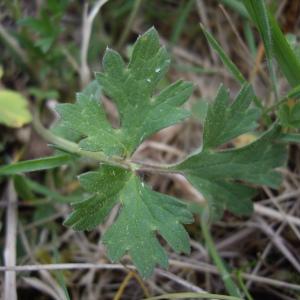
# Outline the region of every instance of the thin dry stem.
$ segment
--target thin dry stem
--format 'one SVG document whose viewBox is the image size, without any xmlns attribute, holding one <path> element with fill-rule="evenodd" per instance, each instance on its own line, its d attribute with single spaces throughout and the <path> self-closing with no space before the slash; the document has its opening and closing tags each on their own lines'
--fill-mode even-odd
<svg viewBox="0 0 300 300">
<path fill-rule="evenodd" d="M 88 52 L 91 34 L 93 23 L 96 16 L 100 10 L 103 5 L 109 1 L 107 0 L 98 0 L 94 5 L 89 14 L 88 11 L 88 5 L 89 4 L 85 3 L 83 13 L 82 35 L 81 54 L 80 59 L 81 63 L 80 68 L 80 74 L 81 86 L 82 88 L 86 86 L 90 81 L 91 78 L 90 69 L 87 62 Z"/>
<path fill-rule="evenodd" d="M 6 267 L 14 267 L 16 263 L 16 244 L 17 222 L 17 197 L 12 180 L 10 180 L 7 187 L 6 194 L 6 201 L 8 202 L 6 214 L 6 233 L 4 255 L 4 261 Z M 15 271 L 9 271 L 5 273 L 4 294 L 4 300 L 17 300 L 16 274 Z"/>
</svg>

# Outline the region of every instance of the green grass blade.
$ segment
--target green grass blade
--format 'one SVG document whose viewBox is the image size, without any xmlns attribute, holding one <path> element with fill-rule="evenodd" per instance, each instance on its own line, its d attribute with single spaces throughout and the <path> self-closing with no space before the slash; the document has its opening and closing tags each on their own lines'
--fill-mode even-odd
<svg viewBox="0 0 300 300">
<path fill-rule="evenodd" d="M 241 273 L 239 270 L 236 274 L 236 275 L 239 285 L 244 293 L 245 296 L 247 300 L 254 300 L 249 292 L 248 288 L 246 286 L 241 275 Z"/>
<path fill-rule="evenodd" d="M 299 85 L 300 81 L 300 63 L 286 39 L 276 21 L 270 13 L 269 15 L 272 32 L 273 48 L 274 54 L 282 72 L 292 87 Z"/>
<path fill-rule="evenodd" d="M 182 32 L 187 18 L 193 7 L 195 3 L 195 0 L 190 0 L 186 2 L 182 2 L 182 4 L 179 8 L 180 14 L 178 19 L 175 25 L 171 36 L 170 41 L 171 48 L 176 44 Z"/>
<path fill-rule="evenodd" d="M 247 11 L 244 6 L 240 1 L 236 0 L 220 0 L 218 1 L 225 5 L 229 7 L 237 12 L 242 16 L 246 18 L 250 17 L 249 16 L 247 12 Z"/>
<path fill-rule="evenodd" d="M 210 232 L 206 210 L 205 211 L 204 209 L 200 215 L 201 219 L 201 227 L 206 246 L 211 257 L 214 263 L 218 269 L 220 273 L 226 289 L 231 296 L 237 297 L 241 297 L 241 293 L 238 287 L 233 280 L 232 281 L 231 275 L 227 269 L 223 260 L 220 256 L 217 250 Z"/>
<path fill-rule="evenodd" d="M 274 17 L 268 12 L 270 31 L 271 29 L 271 37 L 273 50 L 273 54 L 279 66 L 281 71 L 284 75 L 290 84 L 293 87 L 299 84 L 300 80 L 300 63 L 287 41 L 278 24 Z M 248 10 L 242 5 L 242 1 L 232 0 L 218 0 L 222 3 L 238 12 L 243 17 L 249 18 Z M 259 1 L 253 0 L 255 4 L 259 5 L 264 1 Z M 243 0 L 244 4 L 250 0 Z"/>
<path fill-rule="evenodd" d="M 244 0 L 243 2 L 249 14 L 256 25 L 261 36 L 263 41 L 269 70 L 271 77 L 274 92 L 277 99 L 278 99 L 278 87 L 275 70 L 273 62 L 273 50 L 272 37 L 272 33 L 267 10 L 266 4 L 264 0 L 260 1 L 252 0 Z"/>
<path fill-rule="evenodd" d="M 7 165 L 0 167 L 0 176 L 3 175 L 9 175 L 22 173 L 36 171 L 49 169 L 57 167 L 68 163 L 73 160 L 73 157 L 69 155 L 56 155 L 58 156 L 53 156 L 42 158 L 24 161 L 19 162 Z"/>
<path fill-rule="evenodd" d="M 225 52 L 217 41 L 210 32 L 207 31 L 201 23 L 201 27 L 209 44 L 212 48 L 219 56 L 222 61 L 228 70 L 239 83 L 243 84 L 247 81 L 246 80 L 238 68 L 233 62 L 230 58 Z"/>
<path fill-rule="evenodd" d="M 134 21 L 141 6 L 142 2 L 142 0 L 135 0 L 129 18 L 126 23 L 126 25 L 123 31 L 120 36 L 120 38 L 117 45 L 117 47 L 119 50 L 128 37 Z"/>
<path fill-rule="evenodd" d="M 282 133 L 279 137 L 279 141 L 281 142 L 288 143 L 300 143 L 300 134 L 298 133 Z"/>
<path fill-rule="evenodd" d="M 60 193 L 53 190 L 51 190 L 45 186 L 38 183 L 38 182 L 28 179 L 30 178 L 24 177 L 24 180 L 29 189 L 30 189 L 34 192 L 42 195 L 49 198 L 54 201 L 56 202 L 65 203 L 69 203 L 76 202 L 82 200 L 82 196 L 81 194 L 75 195 L 62 196 Z"/>
<path fill-rule="evenodd" d="M 243 300 L 240 298 L 230 296 L 214 294 L 206 293 L 205 292 L 201 293 L 190 292 L 186 292 L 184 293 L 174 293 L 166 294 L 154 297 L 152 297 L 144 299 L 145 300 L 151 300 L 170 299 L 192 299 L 190 298 L 199 299 L 208 299 L 227 300 Z"/>
<path fill-rule="evenodd" d="M 300 85 L 298 85 L 296 86 L 288 92 L 288 94 L 286 98 L 288 98 L 299 99 L 300 97 Z"/>
<path fill-rule="evenodd" d="M 207 68 L 199 66 L 192 66 L 188 64 L 183 64 L 173 63 L 172 66 L 175 70 L 179 70 L 181 72 L 192 73 L 200 75 L 205 74 L 218 74 L 219 72 L 219 70 L 212 68 Z"/>
<path fill-rule="evenodd" d="M 282 104 L 288 100 L 289 99 L 300 99 L 300 85 L 298 85 L 293 88 L 283 97 L 276 103 L 268 108 L 264 111 L 265 114 L 268 113 L 273 110 L 277 108 Z"/>
<path fill-rule="evenodd" d="M 249 20 L 245 20 L 244 22 L 243 29 L 246 41 L 247 41 L 247 44 L 253 57 L 255 57 L 257 53 L 257 50 L 255 42 L 255 38 L 251 28 Z"/>
<path fill-rule="evenodd" d="M 64 293 L 65 297 L 66 300 L 71 300 L 71 298 L 67 288 L 67 286 L 64 274 L 62 271 L 57 271 L 59 270 L 55 271 L 55 276 L 59 285 L 62 289 Z M 60 256 L 58 250 L 59 246 L 56 229 L 53 226 L 52 231 L 52 245 L 54 245 L 53 249 L 54 263 L 60 263 Z"/>
<path fill-rule="evenodd" d="M 288 43 L 277 22 L 270 12 L 268 12 L 268 22 L 266 23 L 266 20 L 262 21 L 263 17 L 265 20 L 265 13 L 262 18 L 262 12 L 259 11 L 260 7 L 263 5 L 264 1 L 247 0 L 243 0 L 243 2 L 250 15 L 252 20 L 258 28 L 265 44 L 267 40 L 266 33 L 262 33 L 268 29 L 262 25 L 269 23 L 269 27 L 271 36 L 271 44 L 273 55 L 276 59 L 280 69 L 290 84 L 293 87 L 299 84 L 300 80 L 300 62 L 294 53 L 292 49 Z M 256 15 L 260 14 L 259 19 Z M 266 47 L 266 55 L 268 51 Z"/>
</svg>

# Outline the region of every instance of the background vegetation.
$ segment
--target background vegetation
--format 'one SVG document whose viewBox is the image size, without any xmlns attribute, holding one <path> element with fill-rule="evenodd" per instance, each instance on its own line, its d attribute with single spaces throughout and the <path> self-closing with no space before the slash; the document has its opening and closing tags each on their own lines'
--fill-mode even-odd
<svg viewBox="0 0 300 300">
<path fill-rule="evenodd" d="M 44 125 L 49 128 L 58 117 L 53 108 L 57 103 L 74 102 L 75 94 L 93 79 L 93 72 L 101 70 L 101 60 L 107 46 L 117 50 L 127 59 L 130 55 L 133 43 L 138 35 L 155 26 L 172 57 L 171 69 L 166 80 L 159 83 L 162 88 L 180 78 L 194 82 L 194 94 L 185 107 L 193 112 L 193 117 L 182 124 L 164 129 L 143 143 L 135 154 L 135 159 L 152 162 L 171 163 L 181 159 L 201 145 L 202 121 L 206 110 L 205 102 L 214 99 L 221 81 L 229 88 L 233 98 L 237 94 L 241 81 L 251 82 L 257 96 L 257 105 L 262 111 L 260 129 L 266 129 L 277 117 L 283 126 L 283 140 L 290 142 L 288 165 L 280 170 L 284 179 L 279 190 L 262 187 L 255 199 L 254 214 L 248 218 L 237 217 L 228 212 L 209 229 L 203 217 L 186 227 L 191 237 L 192 251 L 190 255 L 179 255 L 170 251 L 170 266 L 168 270 L 157 269 L 150 279 L 142 280 L 136 272 L 128 267 L 130 260 L 125 258 L 120 266 L 109 263 L 100 238 L 105 229 L 113 222 L 116 212 L 102 225 L 90 232 L 77 232 L 61 225 L 71 209 L 69 203 L 81 199 L 83 193 L 76 178 L 77 173 L 95 168 L 95 164 L 90 160 L 72 161 L 38 161 L 34 167 L 37 171 L 47 163 L 50 169 L 21 175 L 28 166 L 20 165 L 18 170 L 0 169 L 0 174 L 19 173 L 12 176 L 0 176 L 0 248 L 4 255 L 0 257 L 0 291 L 9 282 L 12 286 L 2 299 L 14 299 L 16 291 L 20 299 L 140 299 L 161 294 L 184 292 L 226 294 L 231 299 L 238 295 L 243 299 L 299 299 L 300 289 L 299 225 L 300 166 L 299 151 L 300 104 L 296 101 L 299 97 L 300 71 L 299 25 L 300 3 L 291 0 L 275 1 L 252 1 L 222 0 L 157 0 L 63 1 L 47 0 L 41 1 L 1 0 L 0 5 L 0 43 L 1 47 L 0 66 L 0 165 L 7 165 L 15 162 L 48 156 L 53 152 L 32 121 L 38 111 Z M 180 176 L 155 175 L 145 172 L 141 175 L 155 190 L 185 199 L 191 203 L 201 203 L 205 200 Z M 111 101 L 103 99 L 107 114 L 113 124 L 118 124 L 118 113 Z M 229 146 L 240 147 L 256 139 L 256 133 L 249 133 L 235 140 Z M 272 13 L 274 19 L 264 14 L 266 7 Z M 185 294 L 186 298 L 193 299 L 201 295 Z M 6 272 L 10 266 L 17 272 Z M 206 38 L 199 23 L 206 29 Z M 276 22 L 281 26 L 284 36 L 280 32 Z M 222 299 L 217 294 L 211 299 Z M 179 297 L 175 294 L 164 299 Z M 232 59 L 234 65 L 229 62 L 227 55 Z"/>
</svg>

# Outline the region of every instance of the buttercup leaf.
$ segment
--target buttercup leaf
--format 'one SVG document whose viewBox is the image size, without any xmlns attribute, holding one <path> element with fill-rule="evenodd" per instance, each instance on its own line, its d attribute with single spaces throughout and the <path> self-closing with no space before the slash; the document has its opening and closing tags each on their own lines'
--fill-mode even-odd
<svg viewBox="0 0 300 300">
<path fill-rule="evenodd" d="M 179 81 L 169 86 L 156 95 L 156 87 L 159 81 L 165 76 L 170 64 L 170 58 L 165 48 L 160 46 L 156 29 L 152 28 L 143 35 L 139 37 L 133 48 L 132 56 L 127 67 L 119 54 L 113 50 L 107 48 L 103 60 L 103 73 L 96 73 L 97 80 L 103 90 L 117 106 L 120 117 L 121 128 L 113 128 L 107 119 L 98 95 L 90 92 L 91 88 L 89 87 L 77 96 L 76 104 L 59 104 L 57 109 L 62 119 L 59 126 L 64 128 L 63 132 L 76 133 L 82 148 L 89 151 L 102 151 L 108 155 L 130 156 L 139 145 L 148 137 L 161 129 L 177 123 L 189 116 L 189 112 L 181 108 L 182 105 L 192 93 L 192 84 L 183 81 Z"/>
<path fill-rule="evenodd" d="M 284 163 L 286 155 L 284 145 L 273 143 L 279 132 L 278 126 L 274 126 L 266 133 L 252 143 L 242 148 L 219 151 L 216 147 L 230 141 L 232 139 L 256 127 L 257 112 L 248 107 L 254 95 L 250 86 L 246 84 L 242 88 L 235 101 L 230 106 L 228 92 L 222 87 L 221 87 L 215 100 L 209 107 L 204 124 L 203 143 L 202 149 L 199 153 L 192 155 L 186 160 L 173 168 L 183 173 L 192 184 L 204 195 L 208 202 L 211 209 L 211 216 L 216 219 L 222 216 L 225 208 L 236 214 L 244 215 L 252 212 L 253 208 L 250 200 L 255 195 L 255 190 L 251 187 L 247 185 L 241 184 L 241 181 L 250 184 L 271 186 L 275 188 L 280 184 L 281 176 L 273 169 L 280 166 Z"/>
<path fill-rule="evenodd" d="M 204 133 L 203 136 L 205 148 L 214 148 L 221 145 L 242 134 L 252 130 L 257 126 L 256 121 L 259 114 L 258 109 L 249 107 L 254 95 L 252 88 L 249 84 L 244 84 L 235 101 L 230 105 L 229 92 L 224 86 L 220 87 L 214 102 L 213 105 L 209 106 L 205 121 Z"/>
<path fill-rule="evenodd" d="M 168 261 L 166 253 L 157 239 L 156 235 L 156 231 L 160 233 L 175 251 L 189 252 L 189 240 L 188 235 L 181 223 L 183 224 L 192 222 L 192 216 L 185 204 L 172 197 L 152 191 L 150 188 L 140 181 L 138 177 L 130 172 L 116 167 L 104 166 L 95 172 L 89 172 L 80 176 L 80 183 L 90 194 L 87 199 L 73 204 L 74 210 L 65 222 L 65 225 L 70 226 L 76 230 L 91 230 L 102 222 L 116 204 L 121 202 L 121 210 L 116 222 L 109 228 L 104 237 L 103 241 L 107 245 L 109 257 L 114 261 L 118 260 L 128 252 L 141 274 L 146 277 L 151 274 L 156 264 L 166 267 Z"/>
<path fill-rule="evenodd" d="M 122 159 L 128 158 L 145 139 L 159 130 L 179 122 L 191 114 L 180 107 L 192 93 L 192 84 L 180 80 L 157 93 L 156 88 L 159 81 L 165 76 L 170 63 L 170 59 L 164 47 L 160 46 L 157 32 L 153 27 L 139 38 L 134 46 L 132 56 L 127 66 L 119 54 L 111 49 L 107 49 L 103 59 L 103 73 L 96 74 L 97 80 L 88 85 L 82 92 L 78 94 L 75 104 L 58 104 L 57 109 L 61 117 L 59 121 L 53 129 L 55 133 L 78 144 L 82 150 L 96 152 L 102 152 L 108 157 L 117 156 Z M 189 241 L 188 236 L 182 224 L 192 222 L 192 216 L 185 204 L 172 197 L 155 192 L 139 180 L 133 171 L 113 166 L 101 165 L 99 170 L 83 174 L 79 178 L 80 183 L 87 193 L 84 200 L 73 203 L 74 210 L 69 216 L 64 224 L 76 230 L 91 230 L 104 221 L 114 206 L 120 203 L 120 211 L 117 220 L 108 230 L 103 239 L 107 247 L 109 257 L 114 261 L 119 260 L 124 254 L 128 253 L 142 275 L 146 277 L 151 274 L 156 264 L 166 266 L 168 261 L 166 253 L 157 238 L 158 232 L 176 252 L 189 252 Z M 120 128 L 113 128 L 107 118 L 101 102 L 101 90 L 116 104 L 120 117 Z"/>
<path fill-rule="evenodd" d="M 100 88 L 96 81 L 94 81 L 82 92 L 77 94 L 76 104 L 61 104 L 57 105 L 56 109 L 61 116 L 61 119 L 58 125 L 56 126 L 55 131 L 68 138 L 68 137 L 79 142 L 79 146 L 83 149 L 93 151 L 102 151 L 110 155 L 122 153 L 123 145 L 119 142 L 120 132 L 112 127 L 108 120 L 107 120 L 105 112 L 99 100 L 100 94 Z"/>
<path fill-rule="evenodd" d="M 130 176 L 130 172 L 120 168 L 108 166 L 103 166 L 97 171 L 89 172 L 81 175 L 79 178 L 81 186 L 87 190 L 90 194 L 85 200 L 73 203 L 74 210 L 63 224 L 71 227 L 76 230 L 90 230 L 94 228 L 102 222 L 116 204 L 118 200 L 118 195 L 119 193 Z"/>
<path fill-rule="evenodd" d="M 144 184 L 134 175 L 124 187 L 120 194 L 122 207 L 117 221 L 109 228 L 104 237 L 104 242 L 107 246 L 109 257 L 114 261 L 118 261 L 127 251 L 140 272 L 145 277 L 151 275 L 156 264 L 166 267 L 168 263 L 167 256 L 156 236 L 156 232 L 159 232 L 162 236 L 175 251 L 188 253 L 190 250 L 188 235 L 181 223 L 191 223 L 193 219 L 185 204 L 172 197 L 152 191 L 149 187 Z"/>
<path fill-rule="evenodd" d="M 78 95 L 75 104 L 60 104 L 57 108 L 61 118 L 52 131 L 72 142 L 64 142 L 78 153 L 101 160 L 100 169 L 79 176 L 80 185 L 86 190 L 83 200 L 73 203 L 73 211 L 64 223 L 76 230 L 91 230 L 103 222 L 115 206 L 120 206 L 116 220 L 107 230 L 102 239 L 107 248 L 109 258 L 113 261 L 119 261 L 125 254 L 129 255 L 143 277 L 149 277 L 157 264 L 165 268 L 168 263 L 167 255 L 158 237 L 162 237 L 175 252 L 190 252 L 189 237 L 183 226 L 193 221 L 192 215 L 186 204 L 172 197 L 154 191 L 140 180 L 136 173 L 143 165 L 132 160 L 132 154 L 145 139 L 161 129 L 181 121 L 191 114 L 181 107 L 192 92 L 192 84 L 181 81 L 176 82 L 157 93 L 157 84 L 165 76 L 170 63 L 170 59 L 164 47 L 160 46 L 157 32 L 152 28 L 137 39 L 128 65 L 124 62 L 121 56 L 113 50 L 107 48 L 103 60 L 103 73 L 96 73 L 96 80 L 91 83 Z M 204 121 L 203 147 L 180 164 L 162 167 L 164 172 L 177 172 L 183 174 L 207 199 L 213 217 L 220 217 L 225 209 L 237 214 L 249 214 L 252 210 L 251 198 L 255 195 L 255 190 L 251 185 L 265 185 L 276 187 L 280 182 L 280 175 L 273 169 L 283 164 L 285 157 L 284 146 L 274 143 L 279 130 L 278 126 L 274 126 L 254 142 L 239 149 L 218 150 L 218 147 L 243 134 L 253 131 L 257 125 L 258 111 L 250 106 L 254 95 L 251 85 L 244 84 L 235 101 L 231 104 L 228 92 L 222 85 L 214 102 L 206 107 L 202 117 Z M 102 91 L 115 103 L 119 113 L 120 127 L 115 129 L 108 120 L 101 101 Z"/>
</svg>

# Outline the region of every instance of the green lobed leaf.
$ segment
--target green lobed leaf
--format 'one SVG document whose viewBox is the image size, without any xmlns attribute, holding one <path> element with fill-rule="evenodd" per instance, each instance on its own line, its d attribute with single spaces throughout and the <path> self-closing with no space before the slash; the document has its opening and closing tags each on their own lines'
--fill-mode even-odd
<svg viewBox="0 0 300 300">
<path fill-rule="evenodd" d="M 244 182 L 248 184 L 267 185 L 273 187 L 277 187 L 281 180 L 280 175 L 273 169 L 280 166 L 284 163 L 286 155 L 284 146 L 274 142 L 279 133 L 279 127 L 275 126 L 259 138 L 254 142 L 242 148 L 225 150 L 222 151 L 215 149 L 219 146 L 244 133 L 254 128 L 257 115 L 249 106 L 254 95 L 249 85 L 244 85 L 241 90 L 235 101 L 230 106 L 228 100 L 228 92 L 222 87 L 221 87 L 215 100 L 209 107 L 207 115 L 204 123 L 203 144 L 202 151 L 189 157 L 189 158 L 173 168 L 183 173 L 187 178 L 204 196 L 207 200 L 209 204 L 212 217 L 216 219 L 222 216 L 224 209 L 227 209 L 236 214 L 243 215 L 251 213 L 253 208 L 250 200 L 255 195 L 255 190 Z"/>
<path fill-rule="evenodd" d="M 134 263 L 144 278 L 150 276 L 156 264 L 166 267 L 168 263 L 167 256 L 156 236 L 157 231 L 176 252 L 182 252 L 189 253 L 190 248 L 188 235 L 181 223 L 191 223 L 193 219 L 185 204 L 172 197 L 158 193 L 153 191 L 143 183 L 135 176 L 132 176 L 123 189 L 120 194 L 121 203 L 122 207 L 118 219 L 108 230 L 104 236 L 103 241 L 107 246 L 109 257 L 114 261 L 119 260 L 128 251 Z"/>
<path fill-rule="evenodd" d="M 179 81 L 169 86 L 156 95 L 156 85 L 163 77 L 167 71 L 170 61 L 165 49 L 159 45 L 159 39 L 156 31 L 152 28 L 139 38 L 133 48 L 132 56 L 127 66 L 117 52 L 107 49 L 103 59 L 103 72 L 96 75 L 97 81 L 92 82 L 82 93 L 78 94 L 76 104 L 62 104 L 57 107 L 62 118 L 54 130 L 66 138 L 79 143 L 80 148 L 89 151 L 102 151 L 108 156 L 119 155 L 118 159 L 128 159 L 142 141 L 157 131 L 180 121 L 190 114 L 181 107 L 192 92 L 191 84 Z M 99 170 L 81 175 L 79 179 L 82 186 L 87 192 L 84 200 L 73 203 L 74 210 L 64 223 L 76 230 L 91 230 L 105 220 L 114 206 L 121 205 L 117 219 L 104 235 L 103 240 L 107 247 L 110 260 L 117 261 L 128 252 L 141 274 L 145 277 L 149 276 L 156 265 L 166 266 L 168 261 L 166 253 L 158 239 L 157 234 L 161 235 L 176 252 L 188 252 L 190 248 L 187 234 L 182 224 L 192 223 L 192 216 L 185 204 L 172 197 L 155 192 L 147 186 L 130 170 L 112 166 L 102 165 Z M 204 115 L 203 149 L 169 170 L 183 173 L 192 184 L 202 192 L 210 204 L 212 215 L 220 217 L 225 207 L 236 214 L 248 214 L 252 209 L 251 199 L 256 192 L 249 184 L 263 184 L 275 187 L 280 183 L 280 177 L 273 169 L 282 164 L 285 157 L 284 146 L 274 143 L 279 131 L 277 125 L 250 145 L 237 149 L 218 151 L 218 147 L 255 128 L 258 111 L 250 107 L 251 103 L 255 96 L 250 85 L 245 83 L 234 102 L 230 104 L 229 93 L 225 88 L 221 87 L 214 103 L 209 105 Z M 120 120 L 120 128 L 113 128 L 107 119 L 102 104 L 99 100 L 101 90 L 114 101 L 119 112 Z"/>
<path fill-rule="evenodd" d="M 170 64 L 170 59 L 165 48 L 160 46 L 158 34 L 155 29 L 151 27 L 144 35 L 140 36 L 134 45 L 130 61 L 127 66 L 118 53 L 110 49 L 106 50 L 103 60 L 103 73 L 96 73 L 96 80 L 89 84 L 82 92 L 77 95 L 76 104 L 61 104 L 56 107 L 61 117 L 59 121 L 53 129 L 56 134 L 79 144 L 80 148 L 89 151 L 103 152 L 108 156 L 120 156 L 124 159 L 132 154 L 139 145 L 148 137 L 161 129 L 179 122 L 191 114 L 180 107 L 192 93 L 192 84 L 181 81 L 173 83 L 157 94 L 157 84 L 165 76 Z M 72 204 L 74 209 L 64 224 L 78 230 L 91 230 L 104 221 L 113 207 L 119 203 L 121 207 L 117 220 L 108 230 L 103 239 L 108 249 L 108 255 L 113 261 L 118 260 L 128 252 L 142 275 L 149 276 L 157 263 L 165 267 L 167 263 L 167 256 L 156 236 L 158 232 L 170 245 L 176 251 L 189 252 L 188 235 L 181 224 L 192 222 L 192 215 L 184 204 L 172 197 L 163 195 L 153 191 L 142 183 L 133 172 L 121 168 L 104 165 L 97 171 L 85 173 L 79 177 L 80 184 L 86 191 L 85 199 Z M 120 118 L 120 128 L 113 128 L 107 117 L 100 99 L 102 90 L 116 104 Z"/>
<path fill-rule="evenodd" d="M 242 134 L 252 130 L 257 126 L 256 121 L 259 115 L 259 111 L 255 108 L 250 108 L 250 104 L 255 96 L 252 87 L 248 84 L 244 84 L 241 89 L 236 99 L 233 103 L 230 103 L 229 92 L 222 84 L 219 89 L 217 95 L 213 104 L 209 105 L 205 120 L 205 124 L 203 136 L 204 141 L 203 144 L 204 149 L 217 147 Z"/>
<path fill-rule="evenodd" d="M 89 172 L 79 176 L 79 180 L 82 187 L 90 193 L 87 199 L 72 203 L 74 210 L 68 217 L 64 223 L 64 225 L 69 226 L 76 230 L 91 230 L 104 221 L 105 218 L 118 201 L 118 195 L 124 186 L 131 174 L 132 173 L 123 169 L 104 165 L 97 171 Z"/>
<path fill-rule="evenodd" d="M 188 235 L 181 223 L 191 223 L 193 219 L 191 214 L 185 204 L 172 197 L 155 192 L 139 180 L 140 179 L 130 172 L 120 168 L 108 166 L 102 166 L 97 172 L 89 172 L 80 176 L 80 183 L 91 195 L 85 200 L 73 204 L 74 210 L 64 224 L 70 226 L 76 230 L 91 230 L 105 219 L 111 210 L 118 202 L 122 205 L 117 220 L 107 231 L 104 236 L 103 241 L 106 245 L 108 250 L 108 254 L 112 261 L 117 261 L 128 252 L 139 271 L 145 277 L 151 275 L 156 264 L 166 267 L 168 262 L 166 253 L 156 237 L 158 231 L 175 251 L 189 252 L 189 240 Z"/>
<path fill-rule="evenodd" d="M 72 133 L 80 142 L 80 148 L 90 151 L 102 151 L 109 155 L 130 156 L 134 151 L 145 139 L 161 129 L 177 123 L 189 116 L 189 112 L 181 108 L 182 105 L 192 93 L 192 84 L 181 81 L 172 84 L 156 95 L 156 89 L 158 82 L 165 76 L 170 64 L 170 58 L 165 48 L 160 46 L 158 33 L 152 28 L 139 37 L 134 46 L 131 58 L 127 67 L 119 54 L 113 50 L 107 48 L 103 60 L 103 73 L 96 73 L 97 80 L 106 95 L 110 97 L 117 107 L 120 115 L 120 128 L 113 128 L 107 119 L 101 103 L 96 93 L 91 93 L 89 88 L 78 95 L 76 104 L 64 104 L 58 105 L 57 109 L 62 118 L 59 126 L 66 135 Z"/>
<path fill-rule="evenodd" d="M 123 145 L 119 141 L 120 135 L 120 131 L 113 128 L 107 119 L 106 115 L 101 103 L 99 101 L 101 90 L 96 81 L 94 81 L 86 87 L 83 92 L 77 94 L 76 100 L 76 104 L 61 104 L 57 105 L 56 109 L 61 116 L 60 122 L 55 127 L 53 131 L 69 139 L 79 142 L 79 146 L 83 149 L 91 151 L 102 151 L 110 155 L 119 154 L 124 151 Z"/>
</svg>

